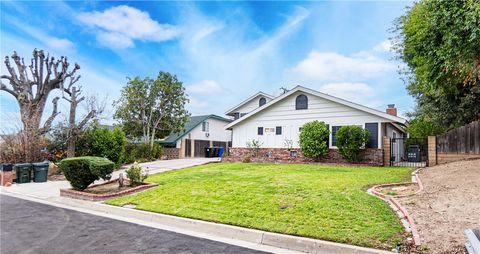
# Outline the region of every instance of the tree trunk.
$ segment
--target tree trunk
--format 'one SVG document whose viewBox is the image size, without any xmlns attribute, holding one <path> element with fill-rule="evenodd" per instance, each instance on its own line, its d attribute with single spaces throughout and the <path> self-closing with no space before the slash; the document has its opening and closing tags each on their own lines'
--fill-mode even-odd
<svg viewBox="0 0 480 254">
<path fill-rule="evenodd" d="M 35 160 L 39 159 L 40 149 L 40 133 L 38 132 L 40 125 L 41 118 L 45 104 L 45 99 L 35 103 L 26 102 L 28 103 L 19 102 L 21 115 L 21 120 L 24 126 L 24 135 L 23 135 L 25 150 L 25 162 L 32 162 Z"/>
<path fill-rule="evenodd" d="M 76 116 L 76 110 L 78 101 L 77 100 L 77 91 L 76 87 L 72 87 L 70 95 L 70 102 L 69 123 L 69 128 L 67 138 L 67 157 L 74 157 L 75 155 L 76 136 L 77 132 L 75 120 Z"/>
</svg>

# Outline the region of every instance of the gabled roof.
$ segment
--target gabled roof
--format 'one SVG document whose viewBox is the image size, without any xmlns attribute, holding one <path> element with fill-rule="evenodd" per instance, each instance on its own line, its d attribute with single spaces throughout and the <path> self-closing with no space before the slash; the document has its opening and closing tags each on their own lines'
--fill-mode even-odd
<svg viewBox="0 0 480 254">
<path fill-rule="evenodd" d="M 407 123 L 406 119 L 396 116 L 391 115 L 378 110 L 374 109 L 343 99 L 320 92 L 301 86 L 297 86 L 285 93 L 266 103 L 265 105 L 254 110 L 248 114 L 232 122 L 226 126 L 227 129 L 230 128 L 260 112 L 268 108 L 292 94 L 299 91 L 317 96 L 321 98 L 335 102 L 353 108 L 387 119 L 396 122 L 403 124 Z"/>
<path fill-rule="evenodd" d="M 250 101 L 255 98 L 259 96 L 262 96 L 273 100 L 274 96 L 270 95 L 260 91 L 261 92 L 259 92 L 255 94 L 243 101 L 239 104 L 230 109 L 225 112 L 226 115 L 233 113 L 234 113 L 234 111 Z"/>
<path fill-rule="evenodd" d="M 215 115 L 211 114 L 212 115 L 191 116 L 188 121 L 185 125 L 183 131 L 176 133 L 172 133 L 164 139 L 159 141 L 160 144 L 171 144 L 175 143 L 184 136 L 186 135 L 196 127 L 206 120 L 211 118 L 227 122 L 231 122 L 232 120 Z"/>
</svg>

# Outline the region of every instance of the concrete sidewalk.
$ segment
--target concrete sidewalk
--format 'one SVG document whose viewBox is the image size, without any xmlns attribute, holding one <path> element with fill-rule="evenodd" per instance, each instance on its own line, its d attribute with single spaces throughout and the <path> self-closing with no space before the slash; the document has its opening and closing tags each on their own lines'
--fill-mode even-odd
<svg viewBox="0 0 480 254">
<path fill-rule="evenodd" d="M 0 186 L 0 193 L 3 192 L 7 193 L 25 195 L 31 197 L 45 199 L 60 197 L 60 189 L 71 188 L 71 187 L 68 181 L 49 181 L 42 183 L 37 183 L 33 182 L 21 184 L 14 184 L 9 187 L 4 187 Z M 221 158 L 193 158 L 191 159 L 165 160 L 161 160 L 143 163 L 138 163 L 141 167 L 147 170 L 149 175 L 195 166 L 201 165 L 214 162 L 219 162 Z M 125 172 L 129 165 L 127 165 L 122 167 L 122 169 L 112 173 L 112 179 L 118 178 L 119 174 Z M 99 180 L 94 183 L 100 183 L 104 180 Z"/>
</svg>

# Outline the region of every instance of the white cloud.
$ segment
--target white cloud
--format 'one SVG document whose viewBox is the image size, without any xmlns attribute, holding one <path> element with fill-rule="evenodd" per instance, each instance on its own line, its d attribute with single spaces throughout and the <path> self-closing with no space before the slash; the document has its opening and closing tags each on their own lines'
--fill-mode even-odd
<svg viewBox="0 0 480 254">
<path fill-rule="evenodd" d="M 77 17 L 81 22 L 97 30 L 97 41 L 104 46 L 114 48 L 128 48 L 134 46 L 134 40 L 152 41 L 157 42 L 168 40 L 179 36 L 179 30 L 174 26 L 166 24 L 161 24 L 151 18 L 148 12 L 145 12 L 135 8 L 124 5 L 108 8 L 102 12 L 97 11 L 80 13 Z"/>
<path fill-rule="evenodd" d="M 307 80 L 326 81 L 360 80 L 375 77 L 395 69 L 395 65 L 387 61 L 372 54 L 364 52 L 355 54 L 350 56 L 344 55 L 334 52 L 325 52 L 311 51 L 305 59 L 300 62 L 293 68 L 293 72 L 302 80 Z"/>
<path fill-rule="evenodd" d="M 222 86 L 215 81 L 209 80 L 205 80 L 186 86 L 186 89 L 187 93 L 200 94 L 206 94 L 217 93 L 223 91 L 223 90 Z"/>
<path fill-rule="evenodd" d="M 342 82 L 338 83 L 328 83 L 321 86 L 318 90 L 324 93 L 326 93 L 340 98 L 358 102 L 363 100 L 374 95 L 374 89 L 368 85 L 364 83 L 357 83 Z"/>
<path fill-rule="evenodd" d="M 52 48 L 63 50 L 69 50 L 74 48 L 74 43 L 66 38 L 59 38 L 49 35 L 42 30 L 35 28 L 24 23 L 15 17 L 10 16 L 6 15 L 7 22 L 13 25 L 18 29 L 24 32 L 35 39 Z"/>
<path fill-rule="evenodd" d="M 189 97 L 189 101 L 188 106 L 194 108 L 205 108 L 208 104 L 207 102 L 200 100 L 197 99 L 193 97 Z"/>
<path fill-rule="evenodd" d="M 388 40 L 383 41 L 378 44 L 374 46 L 373 50 L 377 52 L 383 52 L 381 53 L 388 52 L 392 52 L 392 48 L 393 46 L 392 41 L 387 39 Z"/>
</svg>

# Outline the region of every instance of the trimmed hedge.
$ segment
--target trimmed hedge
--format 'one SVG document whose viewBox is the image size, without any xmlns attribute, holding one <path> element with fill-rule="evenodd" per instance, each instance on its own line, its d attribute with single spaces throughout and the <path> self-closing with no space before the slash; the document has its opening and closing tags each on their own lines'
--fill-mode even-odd
<svg viewBox="0 0 480 254">
<path fill-rule="evenodd" d="M 85 156 L 83 157 L 76 157 L 63 159 L 59 164 L 60 168 L 64 174 L 66 179 L 68 180 L 73 188 L 77 190 L 84 190 L 91 184 L 95 181 L 101 178 L 105 180 L 109 180 L 111 178 L 111 174 L 114 170 L 116 164 L 105 158 L 99 157 Z"/>
<path fill-rule="evenodd" d="M 343 126 L 338 130 L 336 134 L 336 138 L 337 146 L 341 155 L 349 162 L 357 162 L 361 159 L 360 156 L 360 149 L 365 146 L 369 139 L 369 134 L 368 130 L 362 128 L 362 127 L 354 125 L 346 125 L 348 126 Z"/>
<path fill-rule="evenodd" d="M 302 153 L 306 156 L 318 160 L 323 156 L 328 155 L 328 139 L 330 132 L 326 124 L 322 122 L 316 120 L 304 124 L 300 133 L 299 139 L 299 143 Z"/>
</svg>

